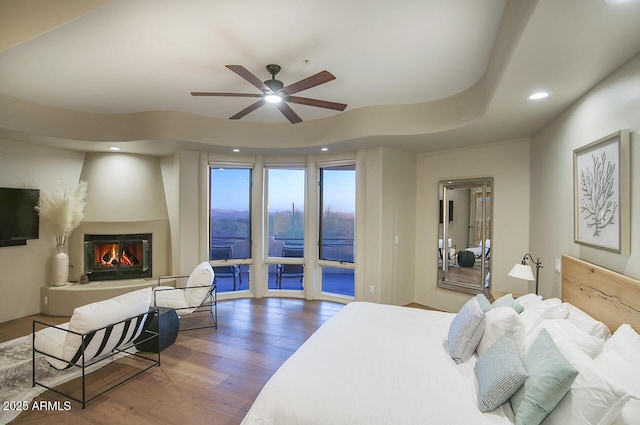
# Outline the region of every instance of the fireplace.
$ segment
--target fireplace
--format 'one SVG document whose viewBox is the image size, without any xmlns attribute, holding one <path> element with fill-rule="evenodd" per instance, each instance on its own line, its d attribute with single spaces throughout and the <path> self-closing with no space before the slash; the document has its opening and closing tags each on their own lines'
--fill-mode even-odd
<svg viewBox="0 0 640 425">
<path fill-rule="evenodd" d="M 84 273 L 88 276 L 90 281 L 129 279 L 152 277 L 152 234 L 146 234 L 93 235 L 85 234 L 84 239 Z"/>
</svg>

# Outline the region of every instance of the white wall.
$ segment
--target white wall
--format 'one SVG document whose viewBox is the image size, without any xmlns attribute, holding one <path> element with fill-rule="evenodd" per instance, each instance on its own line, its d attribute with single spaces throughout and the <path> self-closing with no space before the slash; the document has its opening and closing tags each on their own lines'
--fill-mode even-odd
<svg viewBox="0 0 640 425">
<path fill-rule="evenodd" d="M 55 251 L 55 240 L 50 230 L 41 225 L 39 240 L 29 240 L 26 246 L 0 247 L 0 318 L 1 322 L 40 312 L 40 287 L 49 280 L 49 259 Z M 64 185 L 73 185 L 78 183 L 85 154 L 55 149 L 22 142 L 0 140 L 0 187 L 25 187 L 45 190 L 60 182 Z"/>
<path fill-rule="evenodd" d="M 533 287 L 529 288 L 526 282 L 508 277 L 507 273 L 515 263 L 519 262 L 529 248 L 530 163 L 529 140 L 525 139 L 477 147 L 444 151 L 421 155 L 417 162 L 416 207 L 415 277 L 415 302 L 449 311 L 457 311 L 470 295 L 437 287 L 439 208 L 438 184 L 441 180 L 470 178 L 493 177 L 493 234 L 491 246 L 492 258 L 492 290 L 519 293 L 529 292 Z"/>
<path fill-rule="evenodd" d="M 532 252 L 540 256 L 545 265 L 540 278 L 541 294 L 545 296 L 560 296 L 560 274 L 554 272 L 554 259 L 560 259 L 561 254 L 567 254 L 636 278 L 640 278 L 640 138 L 637 134 L 640 130 L 640 53 L 599 84 L 545 129 L 532 139 L 532 184 L 531 239 Z M 573 230 L 573 150 L 621 129 L 629 129 L 636 132 L 631 143 L 631 255 L 625 256 L 575 244 Z"/>
</svg>

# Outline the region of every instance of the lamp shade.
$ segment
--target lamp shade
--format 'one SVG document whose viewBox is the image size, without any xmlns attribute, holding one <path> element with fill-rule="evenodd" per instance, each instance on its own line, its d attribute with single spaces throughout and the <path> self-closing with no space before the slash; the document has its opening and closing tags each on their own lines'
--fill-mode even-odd
<svg viewBox="0 0 640 425">
<path fill-rule="evenodd" d="M 518 263 L 514 266 L 508 274 L 509 276 L 530 281 L 534 281 L 535 279 L 531 266 Z"/>
</svg>

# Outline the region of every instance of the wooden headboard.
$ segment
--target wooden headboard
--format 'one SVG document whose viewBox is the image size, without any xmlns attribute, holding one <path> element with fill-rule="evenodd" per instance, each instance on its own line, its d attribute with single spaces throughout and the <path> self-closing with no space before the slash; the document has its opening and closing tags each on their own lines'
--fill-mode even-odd
<svg viewBox="0 0 640 425">
<path fill-rule="evenodd" d="M 562 256 L 562 300 L 571 303 L 607 325 L 613 333 L 623 323 L 629 323 L 636 331 L 640 332 L 640 281 L 632 278 L 575 258 L 567 256 Z"/>
</svg>

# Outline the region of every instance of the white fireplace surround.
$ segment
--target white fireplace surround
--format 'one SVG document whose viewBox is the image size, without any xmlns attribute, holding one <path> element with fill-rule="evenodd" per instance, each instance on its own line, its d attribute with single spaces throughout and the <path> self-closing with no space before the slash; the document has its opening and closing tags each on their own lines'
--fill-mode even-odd
<svg viewBox="0 0 640 425">
<path fill-rule="evenodd" d="M 74 308 L 89 303 L 99 301 L 134 290 L 156 285 L 157 276 L 170 275 L 170 247 L 169 220 L 151 220 L 134 222 L 82 222 L 68 239 L 68 246 L 70 262 L 69 284 L 61 287 L 43 286 L 41 290 L 41 311 L 46 314 L 57 316 L 68 316 L 72 314 Z M 135 233 L 152 233 L 152 254 L 153 274 L 152 278 L 115 280 L 91 282 L 87 284 L 80 284 L 79 280 L 84 271 L 84 234 L 132 234 Z"/>
</svg>

